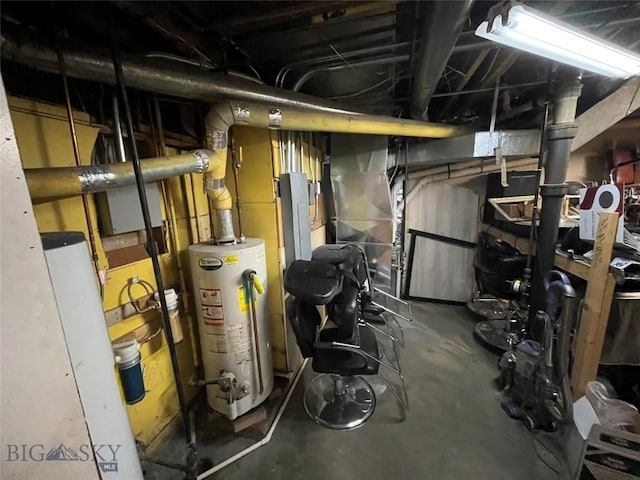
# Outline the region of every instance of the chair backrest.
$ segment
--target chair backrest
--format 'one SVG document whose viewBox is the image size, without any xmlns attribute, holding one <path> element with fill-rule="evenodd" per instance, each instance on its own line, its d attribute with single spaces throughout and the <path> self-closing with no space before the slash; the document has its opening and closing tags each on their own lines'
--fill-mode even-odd
<svg viewBox="0 0 640 480">
<path fill-rule="evenodd" d="M 312 260 L 329 263 L 333 265 L 348 276 L 352 275 L 356 278 L 361 290 L 366 285 L 370 275 L 364 251 L 356 245 L 348 244 L 331 244 L 318 247 L 312 252 Z"/>
<path fill-rule="evenodd" d="M 304 358 L 308 358 L 313 356 L 315 351 L 314 347 L 315 343 L 317 330 L 321 322 L 321 317 L 315 305 L 312 305 L 297 298 L 287 304 L 287 317 L 296 338 L 296 341 Z"/>
<path fill-rule="evenodd" d="M 329 318 L 336 326 L 339 332 L 338 336 L 343 340 L 351 339 L 354 335 L 360 312 L 359 296 L 360 292 L 360 287 L 352 278 L 344 277 L 343 282 L 342 291 L 328 305 L 328 314 Z"/>
<path fill-rule="evenodd" d="M 475 276 L 478 289 L 483 293 L 487 293 L 505 299 L 516 298 L 520 295 L 512 291 L 510 282 L 522 277 L 526 264 L 526 256 L 514 247 L 486 232 L 482 232 L 478 235 L 477 254 L 474 262 Z"/>
<path fill-rule="evenodd" d="M 342 280 L 341 276 L 335 266 L 325 262 L 315 261 L 296 260 L 290 264 L 285 273 L 284 280 L 284 286 L 286 291 L 298 299 L 310 304 L 317 305 L 323 305 L 328 303 L 339 293 Z"/>
</svg>

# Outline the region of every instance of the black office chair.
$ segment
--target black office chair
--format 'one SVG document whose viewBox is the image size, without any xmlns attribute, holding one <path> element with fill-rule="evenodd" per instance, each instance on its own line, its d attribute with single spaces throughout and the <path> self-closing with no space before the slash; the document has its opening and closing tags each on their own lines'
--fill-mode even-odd
<svg viewBox="0 0 640 480">
<path fill-rule="evenodd" d="M 477 338 L 485 345 L 493 349 L 505 350 L 509 349 L 509 342 L 518 336 L 524 327 L 523 317 L 525 313 L 519 306 L 517 301 L 522 296 L 513 286 L 513 282 L 523 278 L 527 257 L 514 247 L 484 231 L 479 233 L 474 267 L 477 290 L 474 300 L 468 304 L 468 308 L 487 319 L 477 323 L 474 331 Z"/>
<path fill-rule="evenodd" d="M 371 416 L 375 408 L 375 396 L 372 386 L 360 375 L 376 375 L 380 364 L 377 340 L 373 331 L 361 321 L 360 287 L 356 279 L 327 262 L 298 260 L 293 262 L 286 271 L 284 280 L 285 290 L 295 297 L 287 314 L 303 357 L 312 359 L 313 370 L 321 374 L 308 385 L 304 394 L 304 405 L 307 412 L 314 421 L 326 427 L 341 430 L 354 429 L 364 424 Z M 322 319 L 316 305 L 326 305 L 334 326 L 322 329 Z"/>
<path fill-rule="evenodd" d="M 400 381 L 399 389 L 380 371 L 377 376 L 384 382 L 401 406 L 402 419 L 404 419 L 409 408 L 409 402 L 406 385 L 401 366 L 398 345 L 404 347 L 404 332 L 399 320 L 412 321 L 412 314 L 410 304 L 376 288 L 372 280 L 371 268 L 365 252 L 361 246 L 354 244 L 328 244 L 316 248 L 312 254 L 312 260 L 330 264 L 336 267 L 340 275 L 353 281 L 353 284 L 358 286 L 358 296 L 360 308 L 359 322 L 373 330 L 378 338 L 378 360 L 381 366 L 396 375 Z M 339 321 L 329 308 L 328 317 L 334 322 Z"/>
<path fill-rule="evenodd" d="M 380 302 L 380 297 L 384 295 L 392 299 L 406 304 L 410 315 L 410 306 L 404 302 L 376 289 L 372 282 L 372 278 L 366 254 L 361 247 L 351 244 L 328 244 L 316 248 L 312 253 L 312 260 L 331 264 L 335 266 L 343 276 L 347 276 L 358 284 L 363 314 L 362 318 L 369 327 L 391 339 L 394 343 L 398 343 L 404 347 L 404 332 L 396 317 L 411 321 L 411 317 L 406 317 Z M 379 326 L 386 326 L 388 332 L 381 330 Z"/>
<path fill-rule="evenodd" d="M 474 261 L 474 265 L 477 287 L 479 292 L 489 294 L 501 299 L 517 299 L 520 295 L 512 290 L 511 284 L 515 279 L 522 279 L 526 265 L 526 257 L 516 248 L 486 232 L 480 232 L 478 236 L 477 251 Z"/>
</svg>

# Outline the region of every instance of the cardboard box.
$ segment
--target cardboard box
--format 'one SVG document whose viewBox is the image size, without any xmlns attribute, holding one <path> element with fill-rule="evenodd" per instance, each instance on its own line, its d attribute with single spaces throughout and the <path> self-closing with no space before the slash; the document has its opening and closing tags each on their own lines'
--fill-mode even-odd
<svg viewBox="0 0 640 480">
<path fill-rule="evenodd" d="M 618 244 L 624 244 L 624 194 L 622 185 L 607 184 L 596 187 L 592 187 L 580 189 L 579 194 L 580 205 L 579 232 L 580 239 L 594 241 L 596 237 L 599 221 L 599 214 L 602 212 L 614 212 L 618 214 L 618 225 L 615 242 Z"/>
<path fill-rule="evenodd" d="M 620 430 L 615 430 L 597 425 L 593 425 L 586 443 L 583 458 L 582 467 L 575 477 L 576 480 L 633 480 L 640 479 L 640 435 Z"/>
<path fill-rule="evenodd" d="M 571 478 L 579 478 L 584 454 L 585 446 L 591 430 L 594 424 L 600 424 L 597 415 L 587 398 L 584 396 L 574 402 L 573 407 L 573 422 L 563 427 L 563 438 L 565 454 Z"/>
</svg>

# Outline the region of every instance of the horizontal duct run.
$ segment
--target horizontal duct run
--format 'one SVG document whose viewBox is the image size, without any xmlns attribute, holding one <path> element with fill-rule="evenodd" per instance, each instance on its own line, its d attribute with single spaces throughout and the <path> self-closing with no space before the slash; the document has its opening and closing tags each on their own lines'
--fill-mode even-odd
<svg viewBox="0 0 640 480">
<path fill-rule="evenodd" d="M 456 137 L 410 144 L 407 161 L 408 167 L 412 170 L 444 164 L 461 162 L 476 158 L 485 158 L 494 157 L 496 148 L 501 147 L 503 157 L 517 157 L 538 156 L 540 148 L 540 131 L 536 129 L 529 129 L 525 130 L 485 131 Z M 404 165 L 404 158 L 400 157 L 395 161 L 400 166 Z"/>
<path fill-rule="evenodd" d="M 112 188 L 122 187 L 135 184 L 135 177 L 132 162 L 121 162 L 112 164 L 96 165 L 89 165 L 77 167 L 60 167 L 25 169 L 25 177 L 33 203 L 38 203 L 85 194 L 102 192 Z M 196 150 L 185 154 L 141 160 L 141 165 L 143 178 L 146 183 L 156 182 L 170 177 L 194 173 L 202 173 L 206 171 L 209 165 L 209 158 L 214 154 L 207 150 Z"/>
<path fill-rule="evenodd" d="M 465 133 L 464 129 L 454 126 L 373 115 L 354 115 L 331 112 L 313 112 L 296 109 L 268 107 L 256 104 L 242 104 L 238 102 L 229 101 L 213 104 L 205 120 L 206 147 L 213 151 L 209 169 L 205 174 L 204 183 L 205 189 L 210 199 L 210 206 L 215 211 L 213 228 L 218 242 L 230 242 L 235 238 L 231 217 L 232 199 L 224 181 L 226 169 L 228 144 L 228 131 L 234 125 L 243 125 L 255 127 L 296 131 L 327 132 L 359 134 L 390 135 L 433 138 L 442 138 Z"/>
<path fill-rule="evenodd" d="M 315 97 L 259 84 L 248 80 L 210 72 L 205 69 L 169 61 L 163 61 L 132 55 L 122 54 L 122 68 L 128 87 L 176 97 L 199 100 L 209 103 L 227 99 L 314 111 L 349 113 L 358 113 L 346 109 L 340 104 Z M 64 50 L 64 59 L 67 75 L 74 78 L 115 85 L 115 75 L 111 56 L 96 48 L 89 50 Z M 57 54 L 53 49 L 37 43 L 17 41 L 12 38 L 2 37 L 2 56 L 4 60 L 9 60 L 51 73 L 59 73 Z"/>
</svg>

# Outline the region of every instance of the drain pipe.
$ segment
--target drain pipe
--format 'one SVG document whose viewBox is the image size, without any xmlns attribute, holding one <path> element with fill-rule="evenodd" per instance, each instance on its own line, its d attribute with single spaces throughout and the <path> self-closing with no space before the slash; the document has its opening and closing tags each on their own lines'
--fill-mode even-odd
<svg viewBox="0 0 640 480">
<path fill-rule="evenodd" d="M 545 166 L 545 179 L 540 188 L 540 194 L 542 198 L 542 207 L 540 215 L 540 223 L 538 228 L 537 259 L 534 271 L 530 313 L 529 319 L 534 320 L 536 310 L 545 310 L 545 295 L 544 276 L 553 268 L 563 201 L 568 189 L 566 178 L 572 141 L 576 134 L 578 128 L 575 121 L 577 102 L 583 86 L 579 80 L 573 80 L 559 85 L 555 92 L 554 113 L 554 123 L 547 128 L 546 139 L 548 143 L 548 152 Z"/>
</svg>

